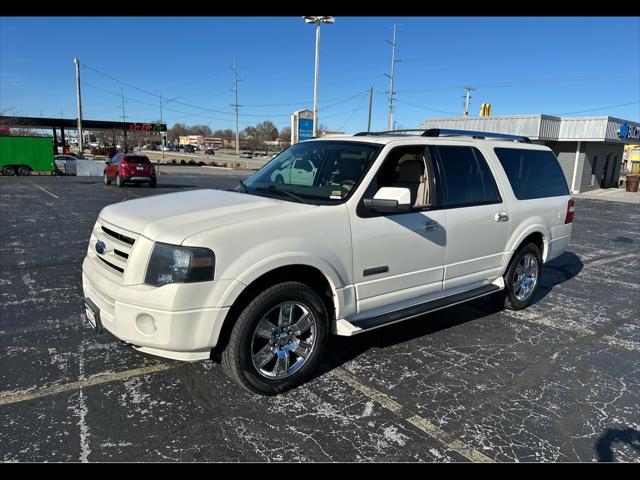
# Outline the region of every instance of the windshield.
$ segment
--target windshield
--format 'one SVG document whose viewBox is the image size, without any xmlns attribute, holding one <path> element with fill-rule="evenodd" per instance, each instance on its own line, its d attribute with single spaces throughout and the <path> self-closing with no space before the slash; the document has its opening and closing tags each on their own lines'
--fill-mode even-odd
<svg viewBox="0 0 640 480">
<path fill-rule="evenodd" d="M 244 186 L 249 193 L 256 193 L 286 191 L 312 203 L 334 203 L 344 200 L 359 182 L 382 148 L 382 145 L 346 141 L 314 141 L 295 144 L 277 156 L 244 182 Z M 241 186 L 238 190 L 245 190 Z"/>
</svg>

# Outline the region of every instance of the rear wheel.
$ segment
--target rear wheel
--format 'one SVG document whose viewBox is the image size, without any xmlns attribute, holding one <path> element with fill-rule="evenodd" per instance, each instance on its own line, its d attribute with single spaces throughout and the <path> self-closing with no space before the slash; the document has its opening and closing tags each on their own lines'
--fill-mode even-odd
<svg viewBox="0 0 640 480">
<path fill-rule="evenodd" d="M 225 373 L 244 389 L 254 392 L 271 395 L 283 392 L 298 385 L 308 378 L 318 364 L 324 350 L 328 334 L 328 313 L 323 301 L 313 289 L 300 282 L 284 282 L 268 288 L 254 298 L 240 314 L 232 330 L 228 344 L 222 355 L 222 365 Z"/>
<path fill-rule="evenodd" d="M 16 170 L 14 166 L 8 165 L 9 166 L 5 166 L 2 170 L 2 174 L 5 176 L 12 176 L 16 174 Z"/>
<path fill-rule="evenodd" d="M 157 180 L 155 179 L 153 179 L 149 181 L 149 187 L 151 188 L 155 188 L 157 184 Z"/>
<path fill-rule="evenodd" d="M 115 182 L 116 180 L 116 185 L 119 187 L 124 187 L 124 182 L 121 177 L 117 172 Z"/>
<path fill-rule="evenodd" d="M 17 170 L 17 174 L 20 176 L 26 176 L 30 175 L 31 171 L 31 169 L 29 166 L 21 165 L 20 165 Z"/>
<path fill-rule="evenodd" d="M 505 286 L 505 290 L 503 294 L 504 303 L 504 307 L 511 310 L 518 310 L 526 308 L 531 305 L 539 288 L 542 270 L 542 256 L 539 248 L 534 243 L 528 243 L 516 252 L 504 276 Z"/>
</svg>

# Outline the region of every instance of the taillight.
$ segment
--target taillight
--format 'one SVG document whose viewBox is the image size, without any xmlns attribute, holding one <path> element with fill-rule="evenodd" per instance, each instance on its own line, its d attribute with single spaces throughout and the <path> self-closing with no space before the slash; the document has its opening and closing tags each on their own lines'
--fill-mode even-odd
<svg viewBox="0 0 640 480">
<path fill-rule="evenodd" d="M 565 223 L 566 224 L 572 223 L 574 218 L 574 203 L 575 203 L 573 199 L 570 199 L 568 202 L 566 215 L 564 224 Z"/>
</svg>

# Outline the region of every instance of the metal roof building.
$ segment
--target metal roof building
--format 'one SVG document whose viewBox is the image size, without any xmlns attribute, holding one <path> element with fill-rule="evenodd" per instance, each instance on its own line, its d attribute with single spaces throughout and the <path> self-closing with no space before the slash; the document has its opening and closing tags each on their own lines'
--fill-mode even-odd
<svg viewBox="0 0 640 480">
<path fill-rule="evenodd" d="M 420 128 L 439 128 L 469 130 L 528 136 L 532 141 L 549 146 L 554 152 L 559 160 L 571 191 L 575 193 L 592 189 L 613 187 L 617 186 L 622 164 L 624 145 L 637 143 L 640 136 L 640 123 L 607 116 L 577 117 L 560 117 L 542 114 L 531 115 L 495 116 L 485 116 L 481 117 L 469 116 L 429 118 L 422 124 Z"/>
</svg>

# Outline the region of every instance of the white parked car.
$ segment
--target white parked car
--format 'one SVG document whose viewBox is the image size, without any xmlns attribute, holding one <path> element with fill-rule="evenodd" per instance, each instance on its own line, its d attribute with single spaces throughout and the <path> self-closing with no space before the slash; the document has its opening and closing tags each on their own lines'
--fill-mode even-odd
<svg viewBox="0 0 640 480">
<path fill-rule="evenodd" d="M 77 175 L 77 158 L 71 155 L 59 154 L 61 155 L 55 155 L 54 160 L 57 170 L 61 173 L 65 175 Z"/>
<path fill-rule="evenodd" d="M 295 144 L 232 191 L 201 189 L 132 200 L 104 207 L 93 229 L 83 268 L 83 286 L 88 319 L 98 330 L 105 329 L 142 352 L 190 362 L 220 356 L 224 370 L 241 386 L 255 392 L 274 394 L 304 382 L 320 360 L 329 334 L 352 336 L 489 294 L 510 309 L 523 309 L 533 302 L 539 289 L 543 263 L 560 255 L 567 248 L 572 231 L 573 203 L 562 171 L 552 151 L 523 137 L 434 129 L 411 135 L 393 132 L 311 140 Z M 281 184 L 273 175 L 301 158 L 314 165 L 301 182 L 285 175 Z"/>
</svg>

